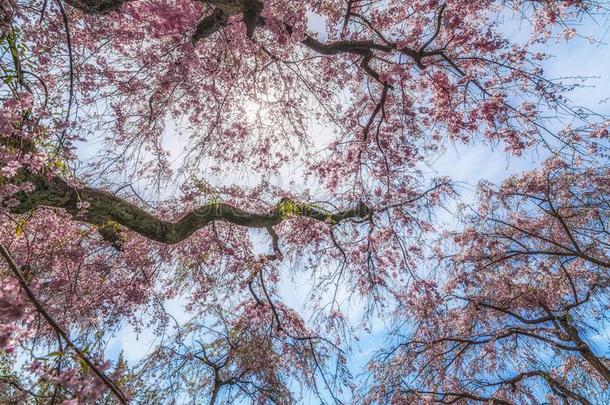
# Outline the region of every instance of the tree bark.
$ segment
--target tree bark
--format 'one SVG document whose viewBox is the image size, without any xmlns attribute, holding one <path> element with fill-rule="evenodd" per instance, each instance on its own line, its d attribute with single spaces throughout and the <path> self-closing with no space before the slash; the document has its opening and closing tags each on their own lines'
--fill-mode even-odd
<svg viewBox="0 0 610 405">
<path fill-rule="evenodd" d="M 131 0 L 65 0 L 65 2 L 71 6 L 80 10 L 87 14 L 94 15 L 101 15 L 109 13 L 109 12 L 118 10 L 122 5 Z"/>
<path fill-rule="evenodd" d="M 581 338 L 577 329 L 569 323 L 567 319 L 563 318 L 559 320 L 562 327 L 565 331 L 570 339 L 576 344 L 582 357 L 604 378 L 606 382 L 610 383 L 610 370 L 592 350 L 586 342 Z"/>
<path fill-rule="evenodd" d="M 118 232 L 118 224 L 152 240 L 167 244 L 174 244 L 184 240 L 198 230 L 215 221 L 225 221 L 236 225 L 254 228 L 267 228 L 272 227 L 291 217 L 299 216 L 333 224 L 350 219 L 364 219 L 370 216 L 372 211 L 364 203 L 359 203 L 357 207 L 343 211 L 329 212 L 313 206 L 288 199 L 283 199 L 268 211 L 260 213 L 252 212 L 224 203 L 211 203 L 188 212 L 175 222 L 164 220 L 109 192 L 91 187 L 79 187 L 70 185 L 64 180 L 58 177 L 49 178 L 43 175 L 32 175 L 25 178 L 35 184 L 35 190 L 30 193 L 21 193 L 18 197 L 20 204 L 10 209 L 13 214 L 23 214 L 41 207 L 63 208 L 76 219 L 99 227 L 100 233 L 111 242 L 113 229 Z M 89 206 L 85 209 L 78 209 L 84 203 Z"/>
</svg>

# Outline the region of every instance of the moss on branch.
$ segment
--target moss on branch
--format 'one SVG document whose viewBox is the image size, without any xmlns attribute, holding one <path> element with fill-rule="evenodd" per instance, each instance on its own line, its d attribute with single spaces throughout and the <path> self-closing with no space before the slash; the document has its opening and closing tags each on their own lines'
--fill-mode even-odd
<svg viewBox="0 0 610 405">
<path fill-rule="evenodd" d="M 366 219 L 372 212 L 365 204 L 361 203 L 355 208 L 342 211 L 330 212 L 289 199 L 283 199 L 268 211 L 261 213 L 250 212 L 226 203 L 214 202 L 190 211 L 175 222 L 164 220 L 109 192 L 91 187 L 75 187 L 58 177 L 49 178 L 42 175 L 33 175 L 28 178 L 36 187 L 33 192 L 19 194 L 20 204 L 10 210 L 16 214 L 23 214 L 41 207 L 63 208 L 76 219 L 96 226 L 104 238 L 115 245 L 120 245 L 120 241 L 116 239 L 119 225 L 129 229 L 155 241 L 168 244 L 175 244 L 187 238 L 195 232 L 215 221 L 222 221 L 249 228 L 267 228 L 272 227 L 291 217 L 299 216 L 333 224 L 350 219 Z M 78 208 L 84 203 L 88 207 L 84 210 Z"/>
</svg>

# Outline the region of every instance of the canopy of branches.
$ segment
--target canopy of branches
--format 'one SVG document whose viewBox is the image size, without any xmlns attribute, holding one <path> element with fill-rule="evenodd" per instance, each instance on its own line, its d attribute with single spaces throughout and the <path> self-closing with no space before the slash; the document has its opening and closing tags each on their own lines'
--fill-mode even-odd
<svg viewBox="0 0 610 405">
<path fill-rule="evenodd" d="M 543 71 L 556 43 L 582 40 L 581 26 L 605 23 L 608 2 L 601 0 L 0 0 L 0 403 L 65 404 L 311 403 L 406 404 L 413 403 L 610 404 L 610 361 L 607 356 L 610 273 L 610 179 L 608 122 L 602 114 L 574 105 L 567 97 L 582 83 L 579 72 L 559 81 Z M 525 154 L 538 156 L 528 169 L 495 183 L 480 181 L 474 199 L 459 199 L 468 188 L 449 177 L 434 177 L 434 162 L 448 148 L 501 150 L 509 162 Z M 136 359 L 119 349 L 127 344 L 126 329 L 152 338 L 145 354 Z"/>
</svg>

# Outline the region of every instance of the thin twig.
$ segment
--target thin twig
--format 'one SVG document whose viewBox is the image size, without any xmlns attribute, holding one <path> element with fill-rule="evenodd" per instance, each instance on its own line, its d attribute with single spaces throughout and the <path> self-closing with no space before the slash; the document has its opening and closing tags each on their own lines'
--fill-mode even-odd
<svg viewBox="0 0 610 405">
<path fill-rule="evenodd" d="M 122 404 L 128 404 L 128 401 L 118 386 L 103 372 L 72 342 L 67 333 L 63 330 L 49 313 L 45 309 L 29 286 L 23 274 L 14 261 L 6 247 L 0 242 L 0 253 L 4 258 L 15 277 L 36 309 L 53 329 L 56 333 L 60 335 L 66 343 L 91 369 L 113 393 Z"/>
</svg>

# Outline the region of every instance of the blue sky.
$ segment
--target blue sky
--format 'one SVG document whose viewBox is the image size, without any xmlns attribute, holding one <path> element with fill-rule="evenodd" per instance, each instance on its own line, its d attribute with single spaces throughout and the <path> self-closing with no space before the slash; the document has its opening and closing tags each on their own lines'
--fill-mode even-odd
<svg viewBox="0 0 610 405">
<path fill-rule="evenodd" d="M 551 78 L 580 76 L 589 77 L 587 87 L 575 90 L 570 97 L 574 104 L 584 106 L 601 113 L 610 113 L 610 105 L 602 101 L 610 95 L 610 47 L 604 43 L 606 38 L 610 41 L 605 20 L 595 23 L 589 21 L 581 27 L 583 35 L 591 35 L 600 40 L 602 44 L 590 44 L 586 39 L 578 38 L 568 42 L 561 41 L 551 48 L 544 49 L 555 57 L 545 62 L 546 76 Z M 444 153 L 430 164 L 430 176 L 447 175 L 464 184 L 460 190 L 464 202 L 473 202 L 474 195 L 472 191 L 476 183 L 482 179 L 497 183 L 511 175 L 536 166 L 544 156 L 541 151 L 528 151 L 521 157 L 508 156 L 500 146 L 494 150 L 487 145 L 468 146 L 447 144 Z M 108 347 L 107 354 L 112 359 L 122 350 L 127 360 L 135 363 L 148 353 L 156 342 L 152 331 L 146 330 L 137 335 L 130 326 L 125 326 Z M 364 332 L 352 355 L 351 362 L 355 375 L 360 372 L 359 368 L 369 359 L 371 354 L 384 343 L 384 321 L 378 321 L 373 324 L 373 330 L 369 333 Z M 288 305 L 297 310 L 302 309 L 306 305 L 309 282 L 306 278 L 295 278 L 283 277 L 280 292 Z M 167 302 L 166 308 L 180 321 L 184 321 L 187 317 L 178 301 Z M 608 349 L 608 330 L 603 330 L 596 336 L 590 336 L 600 349 Z M 516 28 L 517 24 L 507 19 L 506 28 L 512 37 L 522 37 L 528 34 Z M 349 313 L 350 319 L 356 324 L 362 312 L 361 304 L 356 303 Z M 287 185 L 293 178 L 280 176 L 272 180 L 278 185 Z M 449 227 L 453 219 L 452 213 L 445 213 L 442 217 Z M 167 145 L 179 145 L 179 138 L 170 137 Z M 343 290 L 344 296 L 349 293 Z"/>
</svg>

